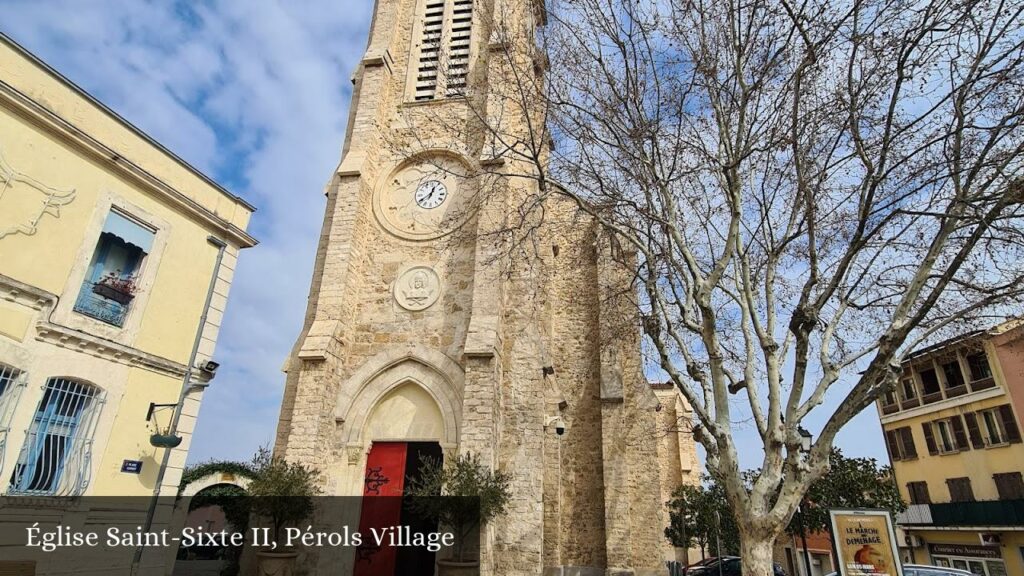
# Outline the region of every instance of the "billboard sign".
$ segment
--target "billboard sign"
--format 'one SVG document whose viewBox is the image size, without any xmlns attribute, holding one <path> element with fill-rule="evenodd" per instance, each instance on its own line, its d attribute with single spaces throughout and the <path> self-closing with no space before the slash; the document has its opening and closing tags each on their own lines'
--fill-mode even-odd
<svg viewBox="0 0 1024 576">
<path fill-rule="evenodd" d="M 838 571 L 841 576 L 903 576 L 896 537 L 891 517 L 887 510 L 830 510 L 831 527 L 839 562 Z"/>
</svg>

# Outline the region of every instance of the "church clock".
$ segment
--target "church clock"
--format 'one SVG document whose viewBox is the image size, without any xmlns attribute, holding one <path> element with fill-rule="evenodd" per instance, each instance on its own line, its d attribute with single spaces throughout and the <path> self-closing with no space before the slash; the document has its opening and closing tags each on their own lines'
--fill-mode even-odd
<svg viewBox="0 0 1024 576">
<path fill-rule="evenodd" d="M 427 157 L 415 158 L 398 166 L 375 192 L 374 211 L 380 224 L 393 235 L 409 240 L 432 240 L 445 235 L 466 218 L 468 209 L 468 187 L 467 168 L 460 160 L 448 155 L 434 155 Z"/>
<path fill-rule="evenodd" d="M 443 182 L 436 180 L 430 180 L 420 184 L 415 193 L 415 199 L 419 208 L 432 209 L 439 207 L 447 198 L 447 189 Z"/>
</svg>

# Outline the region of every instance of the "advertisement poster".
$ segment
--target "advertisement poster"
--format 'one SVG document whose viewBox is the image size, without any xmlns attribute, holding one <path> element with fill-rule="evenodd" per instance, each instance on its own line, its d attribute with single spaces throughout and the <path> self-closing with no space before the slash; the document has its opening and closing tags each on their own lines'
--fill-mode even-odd
<svg viewBox="0 0 1024 576">
<path fill-rule="evenodd" d="M 883 510 L 830 510 L 831 523 L 835 546 L 839 559 L 839 575 L 844 576 L 903 576 L 902 569 L 899 559 L 898 546 L 891 518 L 888 512 Z"/>
</svg>

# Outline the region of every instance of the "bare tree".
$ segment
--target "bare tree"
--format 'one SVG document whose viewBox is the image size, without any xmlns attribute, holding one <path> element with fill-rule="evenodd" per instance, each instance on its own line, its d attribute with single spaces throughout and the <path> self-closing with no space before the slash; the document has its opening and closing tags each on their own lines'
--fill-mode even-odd
<svg viewBox="0 0 1024 576">
<path fill-rule="evenodd" d="M 826 473 L 836 432 L 898 381 L 901 359 L 922 343 L 969 326 L 1004 317 L 1021 303 L 1024 281 L 1021 171 L 1024 109 L 1024 3 L 993 0 L 559 0 L 546 6 L 546 26 L 532 29 L 518 2 L 494 12 L 485 93 L 466 95 L 485 154 L 500 160 L 484 169 L 536 183 L 520 199 L 520 217 L 508 220 L 513 228 L 552 196 L 569 198 L 622 246 L 634 281 L 629 295 L 639 312 L 652 359 L 692 404 L 709 470 L 720 479 L 741 531 L 744 575 L 771 575 L 771 545 L 788 524 L 808 486 Z M 744 483 L 734 430 L 745 423 L 757 428 L 763 453 L 759 477 Z M 799 429 L 813 411 L 821 426 L 809 454 L 801 454 Z"/>
</svg>

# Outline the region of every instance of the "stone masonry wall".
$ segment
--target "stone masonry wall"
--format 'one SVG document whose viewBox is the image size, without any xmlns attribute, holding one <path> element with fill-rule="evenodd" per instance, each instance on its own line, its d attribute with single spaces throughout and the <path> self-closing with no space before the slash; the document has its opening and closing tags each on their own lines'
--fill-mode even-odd
<svg viewBox="0 0 1024 576">
<path fill-rule="evenodd" d="M 480 158 L 483 141 L 473 129 L 467 102 L 408 103 L 406 84 L 416 0 L 378 0 L 366 56 L 356 73 L 350 125 L 342 161 L 328 187 L 328 201 L 305 324 L 290 361 L 275 450 L 289 459 L 317 466 L 327 474 L 326 493 L 349 494 L 359 486 L 370 438 L 363 447 L 346 444 L 359 420 L 338 417 L 349 407 L 368 400 L 357 396 L 368 366 L 387 358 L 428 351 L 456 369 L 442 378 L 461 400 L 458 451 L 480 453 L 485 462 L 511 474 L 513 494 L 509 512 L 486 529 L 481 548 L 482 574 L 536 575 L 565 566 L 579 574 L 602 574 L 608 566 L 645 574 L 659 565 L 663 549 L 663 492 L 673 475 L 662 471 L 659 463 L 678 466 L 656 437 L 659 419 L 642 371 L 634 312 L 608 300 L 607 287 L 621 283 L 623 274 L 600 262 L 601 243 L 593 224 L 577 217 L 573 206 L 552 200 L 545 210 L 546 220 L 530 239 L 537 252 L 517 259 L 502 257 L 506 246 L 485 244 L 516 210 L 516 199 L 536 194 L 536 184 L 524 179 L 508 186 L 491 181 L 493 199 L 462 230 L 437 241 L 411 241 L 397 237 L 382 227 L 374 213 L 374 192 L 387 185 L 392 168 L 424 148 L 457 153 L 473 164 Z M 410 311 L 397 304 L 391 287 L 403 270 L 412 265 L 430 266 L 442 281 L 439 300 L 423 311 Z M 490 33 L 484 21 L 476 32 L 475 69 L 485 69 Z M 532 14 L 532 3 L 505 0 L 515 14 Z M 556 417 L 565 421 L 566 433 L 558 437 L 551 424 Z M 481 15 L 493 11 L 490 1 L 480 3 Z"/>
</svg>

